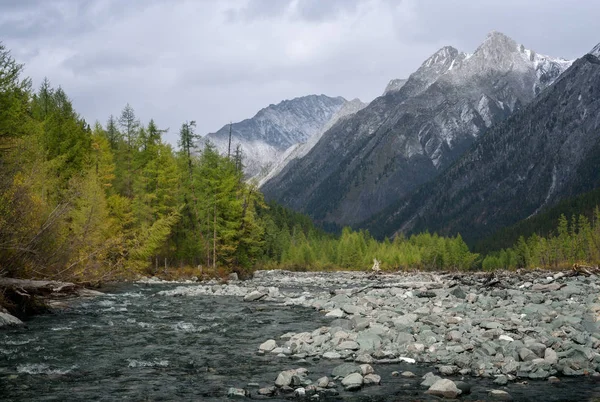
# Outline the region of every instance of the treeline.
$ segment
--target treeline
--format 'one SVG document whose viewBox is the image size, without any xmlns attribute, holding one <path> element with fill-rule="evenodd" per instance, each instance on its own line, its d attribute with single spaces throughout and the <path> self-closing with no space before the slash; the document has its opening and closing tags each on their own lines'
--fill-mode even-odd
<svg viewBox="0 0 600 402">
<path fill-rule="evenodd" d="M 475 268 L 478 255 L 470 252 L 460 235 L 451 238 L 425 233 L 405 238 L 397 235 L 393 240 L 386 239 L 382 242 L 377 241 L 366 231 L 353 231 L 349 228 L 344 228 L 340 236 L 334 236 L 311 230 L 307 233 L 299 227 L 295 227 L 289 232 L 283 231 L 278 237 L 281 250 L 275 258 L 271 260 L 271 266 L 289 269 L 323 270 L 334 269 L 362 270 L 372 267 L 377 259 L 382 270 L 404 270 L 409 269 L 432 270 L 448 269 L 455 270 L 466 270 Z"/>
<path fill-rule="evenodd" d="M 153 119 L 143 125 L 128 104 L 118 116 L 110 116 L 104 125 L 97 122 L 92 127 L 78 115 L 62 88 L 53 88 L 47 79 L 34 92 L 30 79 L 22 77 L 23 66 L 14 61 L 9 52 L 0 44 L 0 276 L 31 277 L 81 281 L 90 281 L 128 277 L 138 273 L 167 275 L 176 272 L 198 276 L 202 273 L 223 275 L 233 271 L 245 276 L 255 268 L 280 268 L 304 270 L 345 269 L 369 269 L 377 258 L 383 270 L 412 269 L 486 269 L 528 267 L 560 267 L 576 261 L 598 262 L 600 245 L 600 215 L 597 210 L 592 220 L 582 216 L 568 222 L 563 216 L 555 236 L 521 238 L 515 246 L 483 257 L 470 251 L 461 236 L 445 237 L 427 233 L 378 241 L 367 232 L 344 228 L 338 236 L 316 228 L 310 218 L 272 203 L 267 204 L 254 184 L 246 182 L 243 173 L 243 156 L 239 148 L 221 156 L 210 144 L 201 150 L 196 148 L 195 121 L 184 122 L 179 130 L 178 150 L 173 148 L 161 138 L 165 132 Z"/>
<path fill-rule="evenodd" d="M 535 233 L 527 238 L 521 236 L 513 247 L 488 254 L 481 263 L 483 270 L 527 268 L 533 268 L 538 267 L 554 269 L 561 268 L 567 268 L 575 263 L 596 264 L 600 263 L 600 208 L 596 207 L 591 221 L 584 215 L 574 216 L 569 220 L 562 214 L 558 221 L 558 227 L 547 236 L 543 237 Z"/>
<path fill-rule="evenodd" d="M 39 277 L 79 280 L 93 280 L 184 265 L 243 270 L 253 266 L 264 253 L 264 222 L 256 219 L 257 208 L 263 203 L 262 196 L 253 185 L 244 183 L 240 150 L 224 156 L 208 145 L 204 150 L 195 150 L 195 122 L 185 122 L 180 129 L 180 149 L 176 151 L 162 139 L 164 131 L 152 120 L 143 125 L 128 104 L 117 118 L 111 116 L 104 127 L 97 122 L 92 128 L 75 111 L 69 98 L 61 88 L 53 88 L 46 79 L 34 93 L 29 79 L 21 77 L 23 66 L 15 62 L 7 49 L 0 47 L 0 275 Z"/>
</svg>

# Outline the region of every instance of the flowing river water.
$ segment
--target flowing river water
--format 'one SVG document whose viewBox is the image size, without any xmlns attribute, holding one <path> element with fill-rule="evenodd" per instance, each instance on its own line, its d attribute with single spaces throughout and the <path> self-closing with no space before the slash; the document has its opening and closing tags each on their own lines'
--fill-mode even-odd
<svg viewBox="0 0 600 402">
<path fill-rule="evenodd" d="M 59 313 L 33 317 L 27 321 L 27 327 L 0 331 L 0 400 L 15 401 L 131 400 L 136 401 L 165 401 L 169 400 L 204 401 L 226 400 L 228 387 L 249 388 L 248 383 L 256 383 L 263 387 L 272 385 L 279 372 L 301 365 L 289 359 L 257 355 L 257 346 L 269 338 L 276 338 L 287 332 L 309 331 L 327 324 L 329 320 L 315 310 L 268 303 L 244 303 L 240 298 L 207 296 L 189 297 L 158 296 L 159 291 L 174 288 L 168 284 L 156 285 L 130 284 L 114 287 L 105 296 L 76 302 L 71 308 Z M 340 395 L 329 400 L 361 401 L 429 400 L 419 385 L 421 376 L 434 368 L 420 365 L 374 365 L 375 372 L 382 377 L 382 385 L 369 387 L 355 393 L 345 392 L 340 388 Z M 544 381 L 511 384 L 506 388 L 515 400 L 546 401 L 584 401 L 600 398 L 600 385 L 589 378 L 565 378 L 558 384 L 550 384 Z M 464 380 L 472 385 L 472 394 L 461 396 L 461 400 L 487 400 L 489 389 L 499 388 L 489 380 L 468 377 Z M 321 360 L 304 363 L 313 380 L 330 373 L 339 362 Z M 409 370 L 418 375 L 414 378 L 392 377 L 391 372 Z"/>
</svg>

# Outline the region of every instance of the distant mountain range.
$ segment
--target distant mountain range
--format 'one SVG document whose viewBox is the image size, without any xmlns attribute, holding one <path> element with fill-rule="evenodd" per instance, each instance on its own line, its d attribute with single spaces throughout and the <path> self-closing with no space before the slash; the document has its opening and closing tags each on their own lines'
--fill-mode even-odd
<svg viewBox="0 0 600 402">
<path fill-rule="evenodd" d="M 538 54 L 499 32 L 491 32 L 480 46 L 470 55 L 447 45 L 437 51 L 406 79 L 391 79 L 382 95 L 367 105 L 356 99 L 352 101 L 313 95 L 269 106 L 252 118 L 232 125 L 233 146 L 240 143 L 246 156 L 247 175 L 257 179 L 266 197 L 298 211 L 308 214 L 319 223 L 329 226 L 349 225 L 368 229 L 378 237 L 429 230 L 447 234 L 459 233 L 472 242 L 499 229 L 540 213 L 567 198 L 600 187 L 600 44 L 575 62 Z M 229 125 L 204 138 L 226 151 Z"/>
<path fill-rule="evenodd" d="M 197 145 L 201 149 L 208 140 L 222 153 L 227 153 L 229 146 L 229 133 L 231 128 L 232 139 L 231 144 L 231 152 L 240 144 L 244 156 L 245 170 L 248 177 L 259 177 L 267 175 L 272 167 L 278 162 L 287 149 L 300 143 L 305 143 L 312 137 L 321 133 L 323 128 L 327 125 L 348 102 L 342 97 L 333 98 L 323 95 L 310 95 L 280 102 L 276 105 L 271 105 L 259 111 L 254 117 L 238 122 L 223 127 L 215 133 L 210 133 L 203 137 Z"/>
<path fill-rule="evenodd" d="M 294 209 L 307 213 L 319 222 L 340 225 L 356 225 L 390 206 L 442 172 L 467 150 L 480 135 L 526 105 L 570 66 L 572 62 L 537 54 L 499 32 L 492 32 L 473 54 L 466 54 L 452 47 L 444 47 L 430 57 L 404 83 L 393 80 L 382 96 L 372 101 L 367 107 L 329 129 L 305 157 L 292 161 L 277 175 L 263 185 L 262 189 L 266 196 Z"/>
<path fill-rule="evenodd" d="M 504 122 L 493 127 L 450 168 L 409 196 L 397 202 L 364 225 L 380 235 L 427 230 L 443 233 L 462 233 L 465 238 L 472 241 L 506 226 L 535 215 L 562 200 L 600 187 L 600 59 L 591 53 L 578 60 L 551 86 L 524 108 L 516 112 Z"/>
</svg>

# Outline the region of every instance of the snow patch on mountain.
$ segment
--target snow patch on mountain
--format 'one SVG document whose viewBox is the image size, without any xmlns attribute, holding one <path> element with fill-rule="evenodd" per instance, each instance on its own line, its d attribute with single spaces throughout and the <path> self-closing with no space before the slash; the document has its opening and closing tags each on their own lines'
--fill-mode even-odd
<svg viewBox="0 0 600 402">
<path fill-rule="evenodd" d="M 600 58 L 600 43 L 594 47 L 590 52 L 590 54 L 591 54 L 599 58 Z"/>
</svg>

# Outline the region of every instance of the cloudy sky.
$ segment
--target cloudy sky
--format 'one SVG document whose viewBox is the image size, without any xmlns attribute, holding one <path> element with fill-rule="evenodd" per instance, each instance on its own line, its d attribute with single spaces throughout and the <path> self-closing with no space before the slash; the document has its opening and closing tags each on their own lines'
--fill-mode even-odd
<svg viewBox="0 0 600 402">
<path fill-rule="evenodd" d="M 473 51 L 490 30 L 498 30 L 540 53 L 567 58 L 578 58 L 600 41 L 600 0 L 217 0 L 0 0 L 0 40 L 10 49 L 17 60 L 26 64 L 26 72 L 37 86 L 46 75 L 55 87 L 61 85 L 72 99 L 77 110 L 89 121 L 105 121 L 110 114 L 118 115 L 125 104 L 130 103 L 143 123 L 153 117 L 162 128 L 170 128 L 167 140 L 175 145 L 179 127 L 184 120 L 196 120 L 199 134 L 215 131 L 226 123 L 250 117 L 263 107 L 283 100 L 314 93 L 370 100 L 381 94 L 389 79 L 409 76 L 432 52 L 445 45 L 452 45 L 464 51 Z"/>
</svg>

